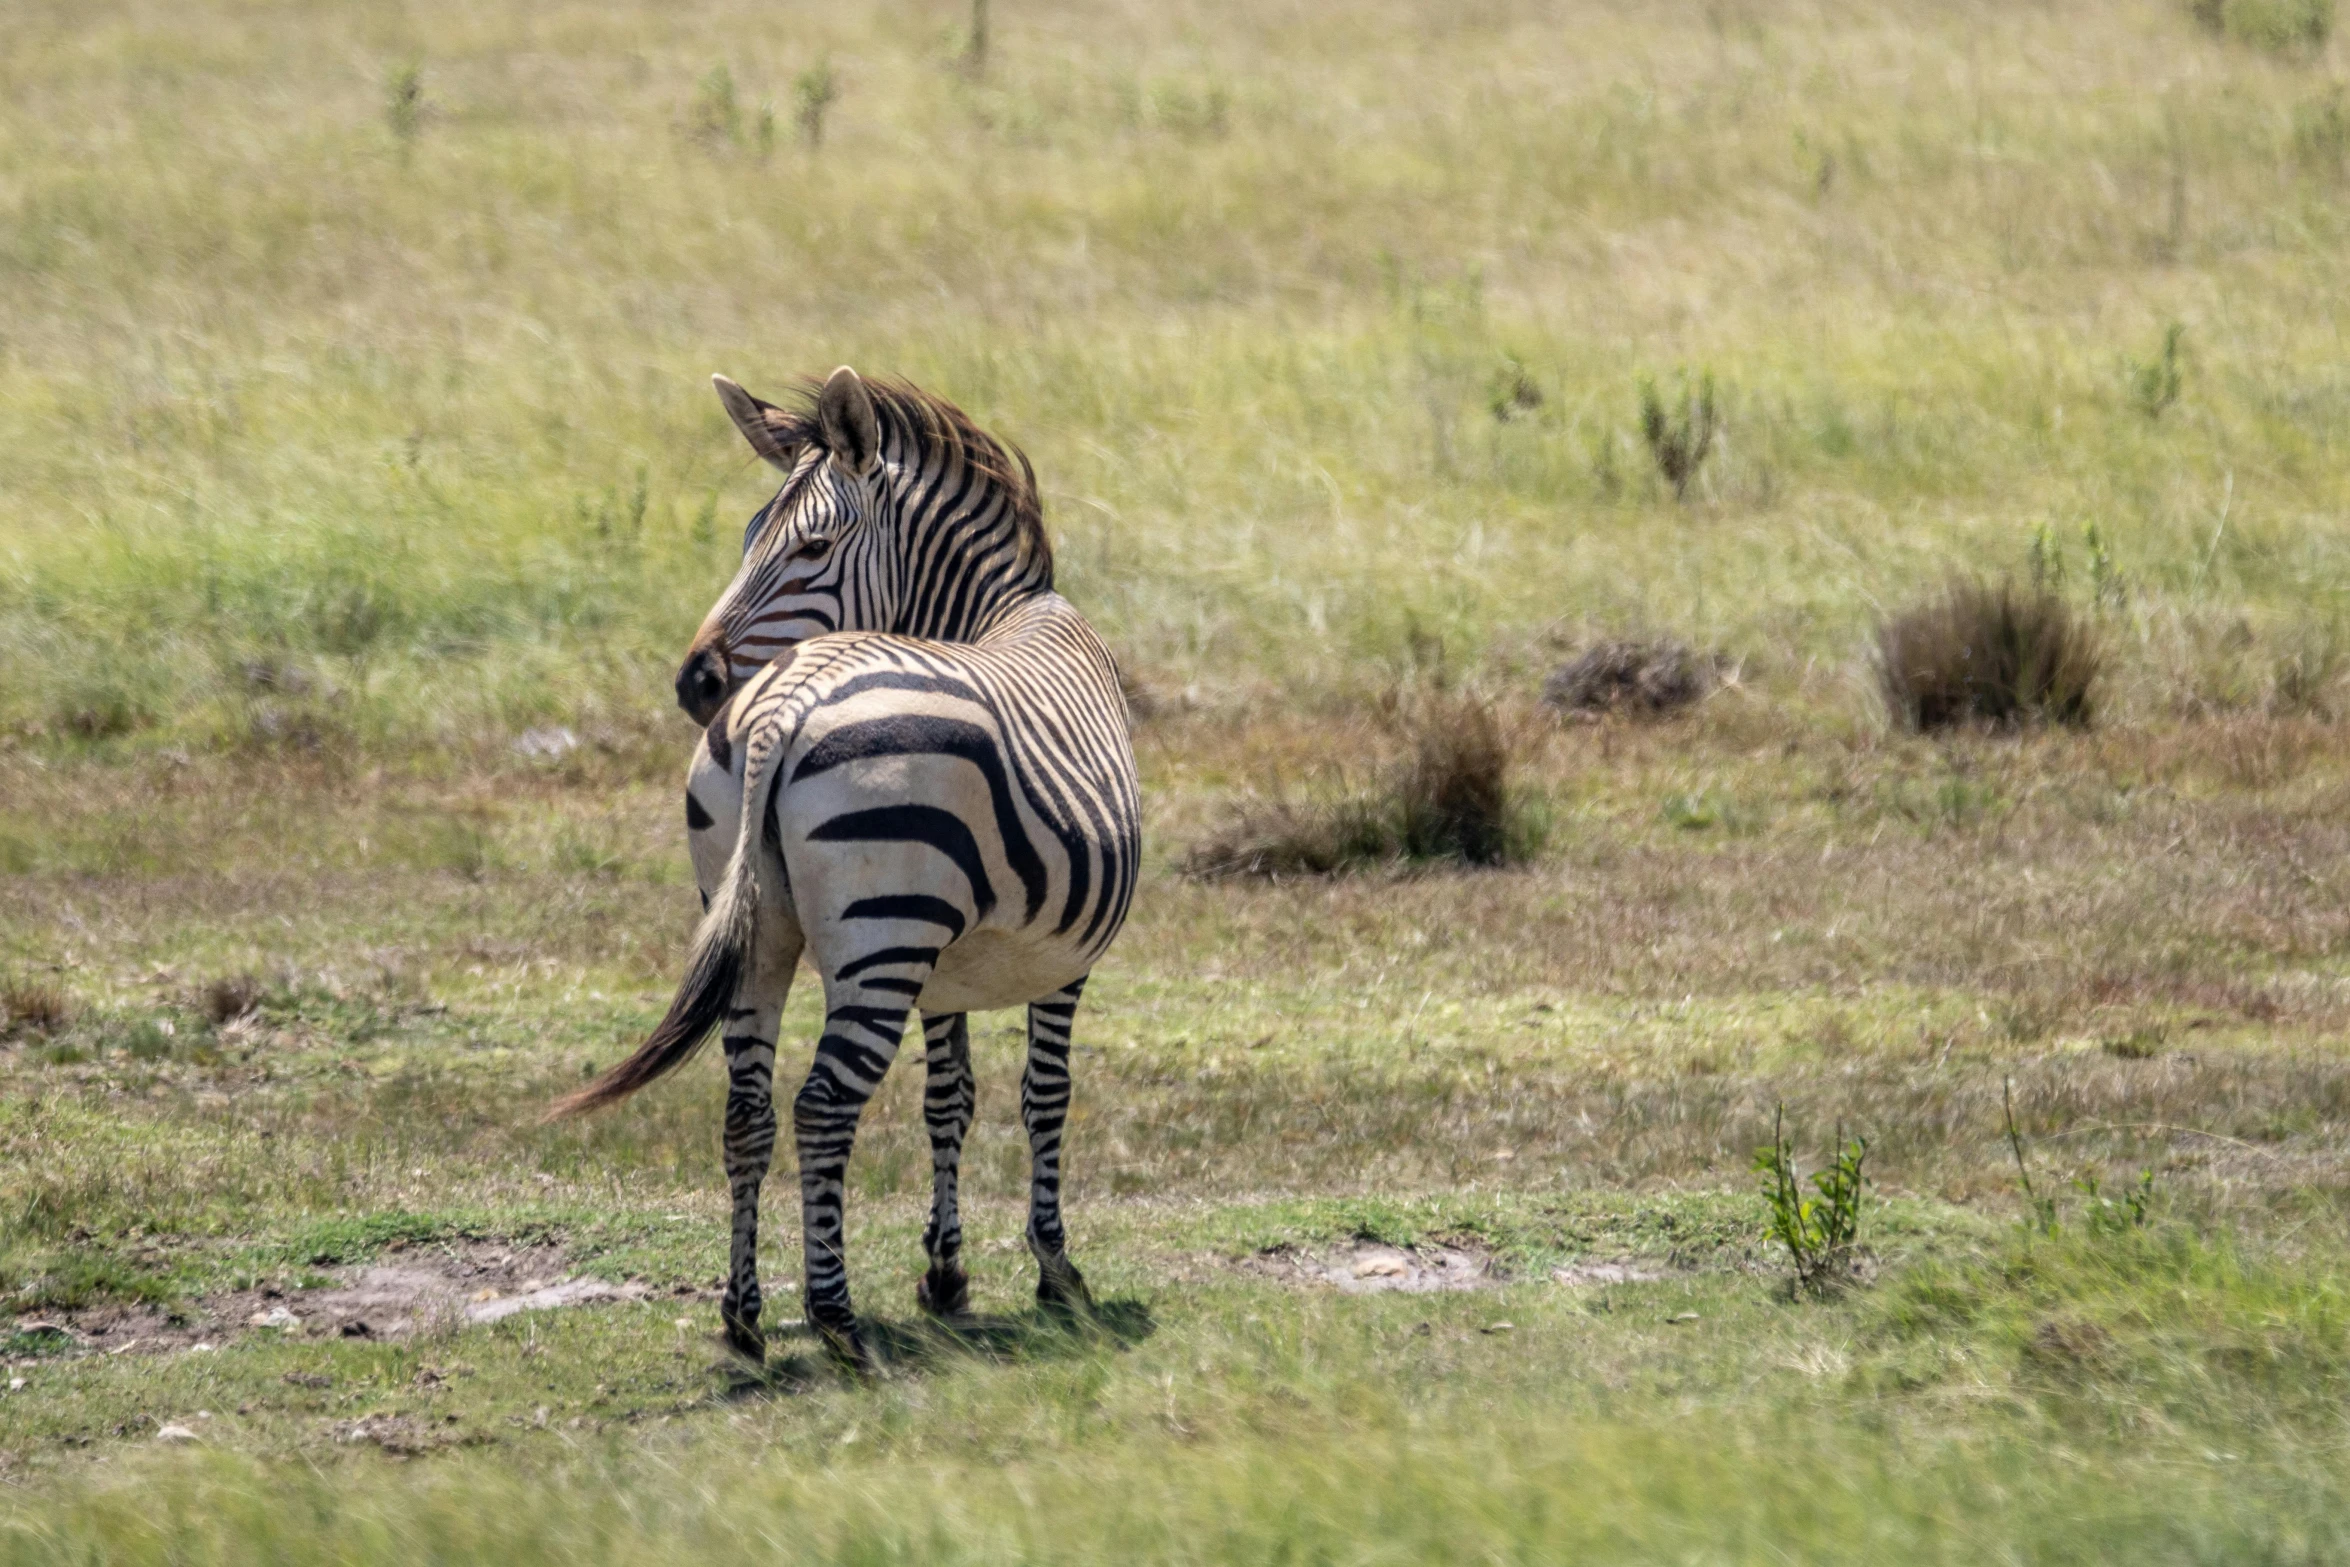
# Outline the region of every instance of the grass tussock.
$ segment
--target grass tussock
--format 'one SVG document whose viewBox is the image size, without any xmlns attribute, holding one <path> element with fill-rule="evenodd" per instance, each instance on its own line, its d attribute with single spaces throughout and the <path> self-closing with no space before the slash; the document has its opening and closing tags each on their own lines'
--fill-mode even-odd
<svg viewBox="0 0 2350 1567">
<path fill-rule="evenodd" d="M 47 1034 L 61 1030 L 71 1018 L 72 1010 L 69 998 L 60 988 L 31 981 L 13 979 L 0 983 L 0 1035 L 24 1032 Z"/>
<path fill-rule="evenodd" d="M 2213 35 L 2281 55 L 2309 58 L 2322 51 L 2331 35 L 2335 18 L 2334 0 L 2191 0 L 2190 11 L 2200 26 Z"/>
<path fill-rule="evenodd" d="M 1342 789 L 1315 801 L 1280 799 L 1243 805 L 1224 829 L 1198 846 L 1186 862 L 1190 873 L 1200 877 L 1328 875 L 1386 864 L 1446 862 L 1492 867 L 1526 860 L 1538 852 L 1547 832 L 1542 813 L 1514 784 L 1515 745 L 1491 704 L 1471 694 L 1431 694 L 1395 704 L 1392 721 L 1400 750 L 1367 788 Z"/>
<path fill-rule="evenodd" d="M 1928 731 L 1975 723 L 2007 728 L 2041 722 L 2083 729 L 2093 720 L 2105 656 L 2093 628 L 2052 592 L 1958 578 L 1935 597 L 1881 624 L 1877 633 L 1877 680 L 1892 719 L 1906 729 Z"/>
<path fill-rule="evenodd" d="M 1649 641 L 1625 639 L 1599 642 L 1551 672 L 1542 688 L 1543 705 L 1565 716 L 1589 719 L 1614 713 L 1634 717 L 1660 717 L 1683 711 L 1709 695 L 1720 682 L 1720 658 L 1699 654 L 1671 638 Z"/>
<path fill-rule="evenodd" d="M 267 993 L 267 987 L 258 977 L 248 972 L 214 979 L 204 986 L 198 996 L 198 1009 L 208 1022 L 218 1028 L 256 1012 Z"/>
</svg>

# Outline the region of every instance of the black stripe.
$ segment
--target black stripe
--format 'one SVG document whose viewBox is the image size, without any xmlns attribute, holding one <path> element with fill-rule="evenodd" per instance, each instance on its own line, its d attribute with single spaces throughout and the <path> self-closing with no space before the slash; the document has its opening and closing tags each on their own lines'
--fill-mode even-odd
<svg viewBox="0 0 2350 1567">
<path fill-rule="evenodd" d="M 940 949 L 933 947 L 896 946 L 880 949 L 845 965 L 836 971 L 835 978 L 843 979 L 852 978 L 872 968 L 900 964 L 926 964 L 936 961 Z"/>
<path fill-rule="evenodd" d="M 731 744 L 727 732 L 727 726 L 734 697 L 740 693 L 740 688 L 727 697 L 706 727 L 705 742 L 713 763 L 722 770 L 731 771 Z"/>
<path fill-rule="evenodd" d="M 802 756 L 792 772 L 793 783 L 854 761 L 890 756 L 941 755 L 960 759 L 976 767 L 989 787 L 997 835 L 1007 862 L 1023 884 L 1026 920 L 1033 922 L 1046 894 L 1048 873 L 1018 817 L 999 744 L 986 730 L 965 721 L 918 715 L 893 715 L 876 719 L 844 724 L 832 731 Z"/>
<path fill-rule="evenodd" d="M 950 931 L 950 940 L 961 935 L 966 925 L 965 916 L 956 906 L 942 899 L 922 894 L 881 895 L 858 900 L 844 908 L 843 918 L 916 921 L 940 926 Z"/>
<path fill-rule="evenodd" d="M 809 836 L 812 842 L 903 842 L 924 844 L 946 855 L 966 876 L 977 913 L 983 918 L 995 907 L 996 897 L 975 838 L 966 824 L 951 812 L 925 804 L 903 803 L 849 812 L 820 824 Z"/>
</svg>

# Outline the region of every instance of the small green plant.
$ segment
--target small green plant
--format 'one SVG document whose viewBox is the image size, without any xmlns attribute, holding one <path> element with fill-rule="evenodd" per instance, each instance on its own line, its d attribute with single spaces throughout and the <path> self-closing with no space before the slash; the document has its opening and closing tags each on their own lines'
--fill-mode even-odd
<svg viewBox="0 0 2350 1567">
<path fill-rule="evenodd" d="M 2141 1170 L 2135 1183 L 2113 1197 L 2104 1196 L 2095 1174 L 2081 1176 L 2072 1183 L 2085 1197 L 2084 1218 L 2091 1235 L 2110 1237 L 2145 1228 L 2150 1219 L 2155 1179 L 2154 1171 L 2149 1168 Z"/>
<path fill-rule="evenodd" d="M 385 110 L 386 122 L 394 138 L 404 148 L 414 140 L 421 128 L 424 110 L 422 65 L 415 61 L 408 61 L 394 67 L 387 76 Z"/>
<path fill-rule="evenodd" d="M 2185 329 L 2183 323 L 2173 321 L 2166 326 L 2160 349 L 2151 360 L 2131 363 L 2129 375 L 2129 387 L 2132 403 L 2148 420 L 2156 420 L 2178 400 L 2182 384 L 2180 348 Z"/>
<path fill-rule="evenodd" d="M 1671 486 L 1676 502 L 1684 501 L 1712 445 L 1717 427 L 1717 405 L 1714 379 L 1710 373 L 1702 373 L 1692 388 L 1684 374 L 1670 408 L 1653 379 L 1644 377 L 1640 384 L 1641 434 L 1659 470 Z"/>
<path fill-rule="evenodd" d="M 1524 364 L 1514 356 L 1504 356 L 1489 380 L 1487 392 L 1487 406 L 1497 422 L 1507 423 L 1536 413 L 1544 405 L 1545 395 Z"/>
<path fill-rule="evenodd" d="M 2096 521 L 2084 523 L 2083 536 L 2089 559 L 2089 570 L 2093 597 L 2099 605 L 2119 610 L 2126 604 L 2129 593 L 2129 583 L 2117 566 L 2110 541 Z"/>
<path fill-rule="evenodd" d="M 1759 829 L 1762 822 L 1751 809 L 1741 807 L 1734 797 L 1718 789 L 1669 793 L 1660 800 L 1660 817 L 1669 827 L 1688 832 L 1703 832 L 1718 828 L 1734 836 L 1746 836 Z"/>
<path fill-rule="evenodd" d="M 176 1029 L 168 1020 L 142 1019 L 128 1026 L 120 1036 L 121 1047 L 132 1059 L 142 1062 L 153 1062 L 165 1059 L 172 1055 L 175 1047 Z"/>
<path fill-rule="evenodd" d="M 2067 572 L 2062 541 L 2046 522 L 2036 526 L 2028 548 L 2028 567 L 2033 588 L 2040 593 L 2054 593 L 2062 590 Z"/>
<path fill-rule="evenodd" d="M 1981 821 L 2002 803 L 1997 786 L 1989 782 L 1954 774 L 1942 779 L 1935 785 L 1926 809 L 1913 818 L 1936 826 L 1967 827 Z"/>
<path fill-rule="evenodd" d="M 1718 824 L 1722 817 L 1716 801 L 1709 794 L 1677 792 L 1665 796 L 1660 803 L 1660 816 L 1669 825 L 1683 831 L 1705 831 Z"/>
<path fill-rule="evenodd" d="M 732 144 L 740 142 L 742 122 L 741 109 L 733 76 L 727 64 L 719 63 L 711 68 L 699 81 L 688 112 L 688 131 L 697 138 L 713 144 Z"/>
<path fill-rule="evenodd" d="M 1846 1140 L 1839 1126 L 1833 1163 L 1810 1177 L 1816 1196 L 1804 1196 L 1797 1164 L 1783 1131 L 1784 1105 L 1775 1112 L 1773 1143 L 1756 1149 L 1754 1167 L 1762 1177 L 1762 1193 L 1769 1210 L 1768 1235 L 1789 1250 L 1798 1291 L 1821 1295 L 1850 1282 L 1867 1182 L 1863 1168 L 1869 1142 L 1861 1136 Z"/>
<path fill-rule="evenodd" d="M 822 147 L 826 113 L 840 95 L 839 81 L 827 58 L 800 73 L 795 82 L 796 119 L 802 140 L 811 150 Z"/>
<path fill-rule="evenodd" d="M 2006 1133 L 2020 1177 L 2025 1203 L 2024 1228 L 2053 1238 L 2058 1232 L 2058 1219 L 2056 1202 L 2053 1196 L 2043 1197 L 2035 1190 L 2012 1109 L 2012 1079 L 2003 1079 L 2003 1105 Z"/>
</svg>

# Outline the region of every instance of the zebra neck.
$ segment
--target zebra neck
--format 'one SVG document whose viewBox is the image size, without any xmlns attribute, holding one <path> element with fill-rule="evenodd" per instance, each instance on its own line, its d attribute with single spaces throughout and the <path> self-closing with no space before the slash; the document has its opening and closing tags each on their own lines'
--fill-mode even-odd
<svg viewBox="0 0 2350 1567">
<path fill-rule="evenodd" d="M 1052 591 L 1049 579 L 1039 582 L 1024 561 L 1006 551 L 961 564 L 961 569 L 916 587 L 895 630 L 900 634 L 941 642 L 973 643 L 991 639 L 1003 628 L 1020 622 L 1026 610 Z"/>
<path fill-rule="evenodd" d="M 931 640 L 977 644 L 1000 642 L 1017 636 L 1032 618 L 1031 613 L 1050 593 L 1049 589 L 1023 587 L 1019 591 L 998 594 L 956 619 L 956 623 L 940 629 L 922 630 L 911 633 Z"/>
</svg>

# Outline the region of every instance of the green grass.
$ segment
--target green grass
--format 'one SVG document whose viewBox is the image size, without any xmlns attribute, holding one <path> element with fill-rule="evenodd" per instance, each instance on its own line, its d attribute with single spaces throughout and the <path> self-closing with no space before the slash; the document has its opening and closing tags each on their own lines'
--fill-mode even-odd
<svg viewBox="0 0 2350 1567">
<path fill-rule="evenodd" d="M 934 385 L 1034 451 L 1071 591 L 1149 678 L 1221 701 L 1362 690 L 1439 636 L 1457 659 L 1505 673 L 1546 630 L 1657 624 L 1746 658 L 1752 677 L 1833 704 L 1875 612 L 1958 568 L 2020 572 L 2033 534 L 2100 527 L 2119 575 L 2124 711 L 2261 699 L 2287 642 L 2342 617 L 2345 382 L 2323 321 L 2350 253 L 2339 172 L 2317 154 L 2336 57 L 2232 47 L 2152 0 L 2076 19 L 2023 7 L 1371 8 L 1332 28 L 1302 9 L 1021 10 L 1001 17 L 984 78 L 957 71 L 954 17 L 915 6 L 790 20 L 762 8 L 409 9 L 353 24 L 338 7 L 21 9 L 1 94 L 0 726 L 51 747 L 127 735 L 229 747 L 481 748 L 552 717 L 603 738 L 643 737 L 762 483 L 705 389 L 713 367 L 762 385 L 843 359 Z M 1717 378 L 1724 435 L 1680 506 L 1638 445 L 1640 383 L 1686 366 Z M 698 98 L 722 71 L 745 124 L 827 58 L 839 77 L 821 150 L 703 133 Z M 2174 321 L 2186 327 L 2178 403 L 2149 420 L 2132 388 Z"/>
<path fill-rule="evenodd" d="M 1186 882 L 1165 865 L 1232 777 L 1373 741 L 1348 722 L 1152 726 L 1145 759 L 1162 842 L 1132 928 L 1092 989 L 1078 1036 L 1071 1223 L 1108 1327 L 1074 1336 L 1034 1313 L 1021 1226 L 1015 1018 L 977 1020 L 980 1113 L 965 1165 L 980 1332 L 961 1345 L 922 1328 L 911 1307 L 928 1173 L 915 1076 L 895 1071 L 868 1118 L 851 1173 L 855 1287 L 897 1361 L 885 1380 L 849 1385 L 779 1326 L 774 1381 L 747 1389 L 712 1341 L 725 1238 L 714 1076 L 698 1069 L 587 1125 L 538 1126 L 532 1113 L 656 1016 L 693 911 L 676 865 L 674 787 L 523 768 L 438 782 L 242 760 L 8 760 L 0 829 L 41 845 L 0 926 L 0 963 L 65 992 L 68 1020 L 0 1045 L 0 1286 L 20 1320 L 163 1323 L 164 1352 L 18 1334 L 0 1407 L 0 1464 L 19 1485 L 0 1548 L 25 1560 L 664 1559 L 695 1551 L 789 1560 L 1556 1559 L 2063 1559 L 2119 1549 L 2155 1559 L 2323 1559 L 2335 1549 L 2350 1110 L 2339 893 L 2300 872 L 2339 840 L 2340 750 L 2306 719 L 1941 742 L 1765 730 L 1730 697 L 1678 726 L 1595 732 L 1529 764 L 1562 823 L 1559 847 L 1526 868 L 1260 885 Z M 372 1343 L 243 1327 L 256 1290 L 293 1302 L 362 1266 L 526 1244 L 654 1297 Z M 1806 1170 L 1839 1125 L 1871 1137 L 1867 1283 L 1824 1302 L 1794 1300 L 1749 1165 L 1780 1101 Z M 1467 1295 L 1341 1296 L 1254 1261 L 1356 1242 L 1470 1247 L 1504 1282 Z M 2002 1116 L 2009 1081 L 2038 1183 L 2060 1194 L 2056 1237 L 2025 1237 Z M 795 1257 L 788 1156 L 770 1190 L 767 1262 L 777 1323 L 790 1320 Z M 2153 1226 L 2095 1225 L 2076 1176 L 2116 1191 L 2155 1171 Z M 1737 831 L 1660 818 L 1673 795 L 1737 800 Z M 260 975 L 250 1015 L 207 1021 L 216 979 Z M 1553 1268 L 1633 1260 L 1662 1278 L 1556 1284 Z M 785 1020 L 795 1051 L 818 1022 L 807 986 Z M 559 851 L 589 821 L 612 866 Z M 1940 809 L 1954 781 L 1999 809 Z"/>
<path fill-rule="evenodd" d="M 2337 1414 L 2316 1385 L 2339 1378 L 2343 1266 L 2338 1256 L 2257 1259 L 2170 1226 L 2114 1239 L 1980 1240 L 1871 1294 L 1802 1307 L 1735 1275 L 1573 1293 L 1534 1283 L 1488 1295 L 1336 1301 L 1223 1279 L 1157 1298 L 1150 1330 L 1120 1348 L 1035 1333 L 987 1355 L 954 1352 L 864 1389 L 819 1376 L 775 1397 L 715 1398 L 663 1306 L 502 1327 L 417 1351 L 363 1346 L 254 1347 L 199 1357 L 138 1385 L 142 1403 L 182 1413 L 208 1438 L 196 1454 L 145 1454 L 74 1472 L 21 1503 L 0 1547 L 10 1560 L 666 1560 L 706 1553 L 775 1561 L 977 1561 L 1558 1560 L 1561 1553 L 1631 1561 L 2080 1559 L 2321 1561 L 2342 1545 Z M 53 1409 L 91 1421 L 123 1408 L 118 1366 L 83 1376 L 41 1366 Z M 321 1444 L 316 1431 L 396 1431 L 438 1455 L 422 1467 L 384 1461 L 373 1438 Z M 289 1471 L 241 1454 L 293 1438 L 320 1444 L 313 1466 Z"/>
</svg>

